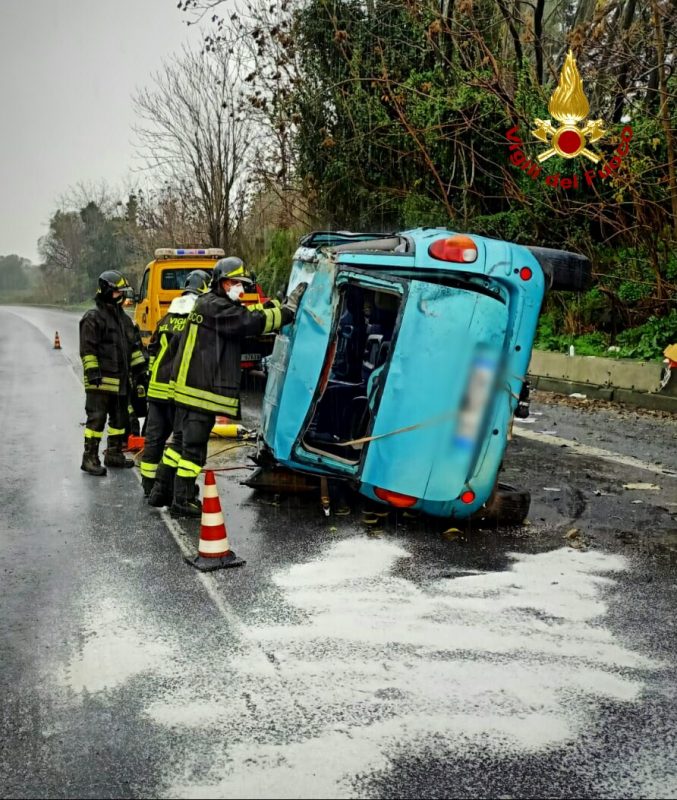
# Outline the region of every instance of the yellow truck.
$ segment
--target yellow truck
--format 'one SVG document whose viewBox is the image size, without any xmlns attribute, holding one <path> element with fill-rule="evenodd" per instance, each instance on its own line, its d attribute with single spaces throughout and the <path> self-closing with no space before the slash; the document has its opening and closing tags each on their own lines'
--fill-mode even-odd
<svg viewBox="0 0 677 800">
<path fill-rule="evenodd" d="M 200 269 L 210 273 L 216 261 L 225 256 L 224 250 L 217 248 L 159 248 L 154 252 L 155 257 L 146 267 L 136 299 L 134 321 L 139 327 L 143 344 L 147 344 L 160 319 L 166 314 L 172 300 L 181 294 L 188 274 L 193 270 Z M 263 357 L 271 354 L 275 335 L 270 334 L 248 340 L 244 347 L 241 362 L 242 369 L 258 368 Z M 259 307 L 268 300 L 262 291 L 260 285 L 256 284 L 257 292 L 244 294 L 240 302 L 249 307 Z"/>
<path fill-rule="evenodd" d="M 201 269 L 210 272 L 217 260 L 225 256 L 224 250 L 214 248 L 176 249 L 168 248 L 160 248 L 155 251 L 155 258 L 147 264 L 136 299 L 134 321 L 139 327 L 143 343 L 147 344 L 160 319 L 165 315 L 172 300 L 181 294 L 186 278 L 191 271 Z"/>
</svg>

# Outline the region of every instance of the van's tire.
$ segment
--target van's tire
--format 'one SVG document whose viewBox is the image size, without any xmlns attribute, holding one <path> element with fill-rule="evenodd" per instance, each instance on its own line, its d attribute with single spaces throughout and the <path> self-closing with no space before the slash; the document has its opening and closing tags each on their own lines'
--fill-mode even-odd
<svg viewBox="0 0 677 800">
<path fill-rule="evenodd" d="M 485 506 L 479 509 L 472 517 L 472 521 L 479 526 L 489 523 L 493 525 L 506 526 L 520 526 L 526 518 L 529 511 L 531 497 L 529 492 L 525 490 L 519 490 L 507 484 L 498 483 L 492 496 Z"/>
<path fill-rule="evenodd" d="M 592 265 L 588 258 L 580 254 L 554 249 L 538 247 L 528 247 L 527 249 L 533 254 L 541 266 L 545 274 L 549 290 L 576 291 L 583 291 L 588 287 L 592 274 Z"/>
</svg>

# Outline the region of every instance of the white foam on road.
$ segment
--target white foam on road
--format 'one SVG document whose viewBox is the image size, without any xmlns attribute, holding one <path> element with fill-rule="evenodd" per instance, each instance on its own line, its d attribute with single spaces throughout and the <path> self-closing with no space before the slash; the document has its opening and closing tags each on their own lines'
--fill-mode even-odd
<svg viewBox="0 0 677 800">
<path fill-rule="evenodd" d="M 248 656 L 228 664 L 234 687 L 226 703 L 213 694 L 165 697 L 147 709 L 154 722 L 197 729 L 203 712 L 198 761 L 188 755 L 170 787 L 169 797 L 355 797 L 357 777 L 389 769 L 395 758 L 433 750 L 463 753 L 474 744 L 500 755 L 541 752 L 576 738 L 594 721 L 601 701 L 632 703 L 640 700 L 646 671 L 661 666 L 619 642 L 604 624 L 605 593 L 615 585 L 613 574 L 627 568 L 625 560 L 615 556 L 564 549 L 538 555 L 514 555 L 511 570 L 432 580 L 422 588 L 396 572 L 411 556 L 401 547 L 386 540 L 349 539 L 334 544 L 322 558 L 284 570 L 273 579 L 304 620 L 295 624 L 254 626 L 248 630 L 275 664 L 277 676 L 299 711 L 295 725 L 286 727 L 270 707 L 271 686 L 264 676 L 249 672 Z M 205 775 L 205 760 L 214 766 Z"/>
<path fill-rule="evenodd" d="M 171 649 L 166 643 L 158 641 L 157 637 L 135 628 L 119 601 L 109 598 L 102 600 L 87 612 L 85 628 L 88 632 L 66 667 L 60 672 L 60 682 L 68 686 L 77 694 L 98 692 L 118 688 L 131 679 L 144 673 L 158 675 L 167 663 L 167 659 L 171 654 Z"/>
</svg>

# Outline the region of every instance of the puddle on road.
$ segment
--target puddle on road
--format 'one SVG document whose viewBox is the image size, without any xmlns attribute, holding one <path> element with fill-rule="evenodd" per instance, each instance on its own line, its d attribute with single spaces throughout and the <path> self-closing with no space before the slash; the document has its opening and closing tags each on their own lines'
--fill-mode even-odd
<svg viewBox="0 0 677 800">
<path fill-rule="evenodd" d="M 358 794 L 355 778 L 390 769 L 394 755 L 424 753 L 428 748 L 463 753 L 474 744 L 501 756 L 541 752 L 575 738 L 591 723 L 603 702 L 637 703 L 643 688 L 643 672 L 661 666 L 622 645 L 604 625 L 605 593 L 616 584 L 612 574 L 626 569 L 625 559 L 593 551 L 584 553 L 564 549 L 532 555 L 512 555 L 512 569 L 437 579 L 419 585 L 396 574 L 398 565 L 411 554 L 390 540 L 352 539 L 333 543 L 321 558 L 283 570 L 273 578 L 288 603 L 304 614 L 305 623 L 249 626 L 247 634 L 273 664 L 279 685 L 256 673 L 256 659 L 235 657 L 227 666 L 234 688 L 227 699 L 205 688 L 188 696 L 165 697 L 146 710 L 157 723 L 192 728 L 199 756 L 186 756 L 167 795 L 187 797 L 350 797 Z M 294 708 L 298 721 L 271 718 L 270 702 L 279 710 Z M 202 719 L 196 710 L 211 709 Z M 206 774 L 205 763 L 215 765 Z"/>
</svg>

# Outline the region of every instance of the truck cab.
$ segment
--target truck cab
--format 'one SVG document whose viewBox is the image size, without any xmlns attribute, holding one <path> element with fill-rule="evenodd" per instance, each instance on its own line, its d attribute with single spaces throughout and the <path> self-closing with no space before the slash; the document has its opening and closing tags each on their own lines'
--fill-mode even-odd
<svg viewBox="0 0 677 800">
<path fill-rule="evenodd" d="M 211 273 L 216 261 L 225 256 L 225 252 L 218 248 L 158 248 L 154 254 L 155 258 L 147 264 L 136 300 L 134 320 L 139 327 L 143 344 L 147 344 L 160 319 L 167 313 L 171 301 L 182 293 L 187 276 L 192 271 L 198 269 Z M 243 349 L 241 364 L 244 369 L 254 368 L 260 364 L 261 360 L 272 352 L 274 335 L 267 335 L 248 340 Z M 259 308 L 268 300 L 260 286 L 256 283 L 256 292 L 244 294 L 240 302 L 251 308 Z"/>
</svg>

